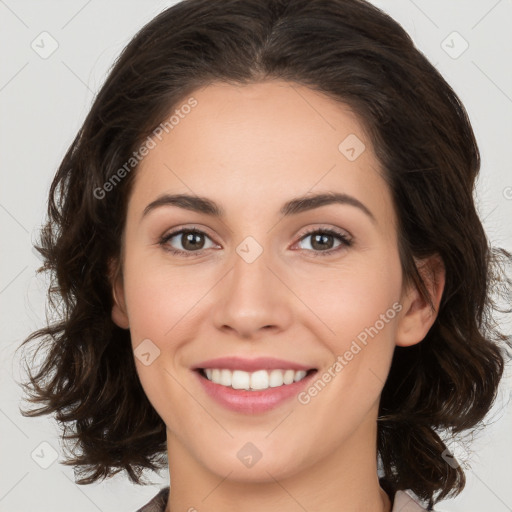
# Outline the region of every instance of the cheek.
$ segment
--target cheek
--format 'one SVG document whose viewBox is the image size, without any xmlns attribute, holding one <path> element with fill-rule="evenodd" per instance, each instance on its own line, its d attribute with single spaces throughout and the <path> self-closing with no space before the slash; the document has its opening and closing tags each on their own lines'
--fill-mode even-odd
<svg viewBox="0 0 512 512">
<path fill-rule="evenodd" d="M 337 430 L 346 428 L 347 414 L 349 409 L 354 418 L 363 418 L 378 400 L 388 374 L 395 346 L 395 337 L 398 315 L 403 307 L 399 304 L 402 274 L 398 256 L 394 259 L 392 251 L 387 258 L 385 254 L 372 260 L 361 258 L 355 263 L 333 272 L 331 268 L 328 276 L 319 279 L 314 287 L 304 285 L 298 294 L 315 314 L 316 337 L 331 354 L 317 377 L 327 384 L 320 400 L 336 405 L 345 413 L 333 414 L 333 436 Z M 311 388 L 303 398 L 305 402 L 315 399 L 317 391 Z M 324 389 L 321 382 L 315 388 Z"/>
<path fill-rule="evenodd" d="M 185 268 L 177 266 L 172 267 L 160 261 L 156 262 L 150 258 L 138 257 L 134 254 L 131 259 L 126 259 L 125 290 L 130 327 L 134 344 L 141 338 L 153 338 L 157 340 L 169 339 L 169 336 L 175 337 L 183 325 L 191 322 L 197 311 L 201 299 L 211 287 L 209 278 L 199 266 Z"/>
<path fill-rule="evenodd" d="M 390 335 L 400 306 L 396 305 L 400 297 L 401 287 L 401 269 L 397 259 L 390 258 L 371 261 L 361 258 L 359 262 L 339 269 L 329 269 L 313 283 L 310 276 L 301 286 L 299 279 L 295 284 L 300 289 L 299 296 L 304 298 L 304 302 L 325 327 L 324 332 L 331 334 L 323 337 L 329 344 L 332 351 L 337 353 L 347 350 L 353 340 L 358 338 L 363 341 L 369 329 L 375 338 L 382 333 L 381 337 Z"/>
<path fill-rule="evenodd" d="M 124 274 L 125 293 L 130 327 L 130 335 L 138 376 L 148 399 L 167 424 L 172 424 L 174 429 L 178 429 L 179 419 L 186 416 L 181 409 L 181 404 L 187 404 L 187 396 L 176 380 L 179 376 L 176 371 L 176 356 L 182 346 L 190 340 L 190 322 L 194 317 L 196 304 L 204 292 L 191 285 L 190 280 L 183 278 L 183 269 L 173 268 L 151 260 L 143 251 L 134 251 L 125 259 Z M 174 409 L 182 412 L 177 415 L 167 417 L 170 402 Z M 145 353 L 149 353 L 149 362 L 140 356 Z"/>
</svg>

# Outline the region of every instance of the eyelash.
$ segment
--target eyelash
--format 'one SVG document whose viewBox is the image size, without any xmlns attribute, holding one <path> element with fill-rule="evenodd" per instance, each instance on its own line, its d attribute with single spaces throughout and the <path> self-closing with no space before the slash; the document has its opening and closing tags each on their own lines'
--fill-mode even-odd
<svg viewBox="0 0 512 512">
<path fill-rule="evenodd" d="M 323 251 L 318 251 L 305 249 L 306 251 L 311 252 L 314 257 L 318 256 L 323 257 L 328 256 L 353 245 L 353 240 L 344 234 L 333 229 L 314 228 L 304 233 L 303 233 L 298 242 L 302 241 L 305 238 L 314 234 L 325 234 L 333 236 L 342 243 L 336 248 Z M 200 254 L 207 249 L 203 249 L 198 251 L 186 251 L 178 250 L 168 246 L 167 243 L 176 236 L 185 233 L 191 233 L 204 235 L 209 238 L 210 238 L 206 233 L 195 228 L 183 228 L 167 234 L 160 238 L 159 243 L 165 250 L 175 255 L 189 257 Z"/>
</svg>

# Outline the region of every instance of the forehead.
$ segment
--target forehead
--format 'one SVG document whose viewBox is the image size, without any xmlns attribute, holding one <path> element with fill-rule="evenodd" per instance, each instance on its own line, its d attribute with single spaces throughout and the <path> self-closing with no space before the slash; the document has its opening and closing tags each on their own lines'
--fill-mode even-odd
<svg viewBox="0 0 512 512">
<path fill-rule="evenodd" d="M 172 126 L 161 134 L 160 139 L 154 138 L 155 146 L 142 161 L 137 170 L 133 194 L 137 201 L 151 201 L 157 194 L 182 192 L 211 197 L 234 213 L 240 208 L 260 210 L 265 206 L 274 210 L 289 198 L 315 192 L 336 191 L 356 196 L 362 201 L 373 203 L 378 202 L 376 215 L 391 215 L 389 190 L 381 175 L 382 171 L 361 122 L 349 107 L 305 86 L 281 81 L 271 81 L 247 85 L 217 83 L 197 90 L 173 108 L 164 121 L 174 115 Z M 182 108 L 188 104 L 196 104 L 191 108 Z"/>
</svg>

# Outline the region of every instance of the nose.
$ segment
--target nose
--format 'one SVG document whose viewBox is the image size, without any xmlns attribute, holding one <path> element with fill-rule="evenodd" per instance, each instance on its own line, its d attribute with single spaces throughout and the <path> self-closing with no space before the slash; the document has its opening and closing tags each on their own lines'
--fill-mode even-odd
<svg viewBox="0 0 512 512">
<path fill-rule="evenodd" d="M 288 328 L 292 319 L 292 308 L 293 293 L 286 285 L 286 278 L 284 270 L 276 261 L 272 262 L 268 253 L 264 250 L 255 260 L 245 259 L 237 253 L 234 258 L 234 263 L 232 268 L 219 283 L 218 294 L 215 304 L 214 319 L 216 328 L 226 332 L 231 331 L 241 338 L 252 340 L 267 335 L 269 330 L 280 332 Z"/>
</svg>

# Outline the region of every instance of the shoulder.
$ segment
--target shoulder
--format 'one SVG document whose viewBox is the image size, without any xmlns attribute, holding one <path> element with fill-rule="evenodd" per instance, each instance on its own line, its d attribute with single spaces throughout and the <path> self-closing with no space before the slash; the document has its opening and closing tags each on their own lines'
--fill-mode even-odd
<svg viewBox="0 0 512 512">
<path fill-rule="evenodd" d="M 164 512 L 167 504 L 169 493 L 170 487 L 168 486 L 161 489 L 156 496 L 155 496 L 147 503 L 143 507 L 139 508 L 136 512 Z"/>
<path fill-rule="evenodd" d="M 424 512 L 427 511 L 406 492 L 402 491 L 397 491 L 394 496 L 394 502 L 392 512 Z"/>
</svg>

